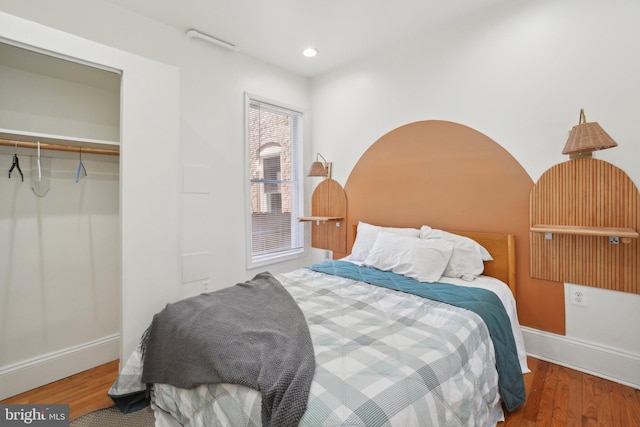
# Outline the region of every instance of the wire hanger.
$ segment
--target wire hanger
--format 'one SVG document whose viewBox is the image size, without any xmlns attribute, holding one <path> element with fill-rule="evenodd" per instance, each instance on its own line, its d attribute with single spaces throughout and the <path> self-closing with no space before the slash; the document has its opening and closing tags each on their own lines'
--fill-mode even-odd
<svg viewBox="0 0 640 427">
<path fill-rule="evenodd" d="M 82 149 L 81 147 L 79 151 L 80 155 L 80 158 L 76 174 L 76 183 L 78 183 L 80 178 L 83 178 L 87 176 L 87 172 L 85 167 L 82 161 Z"/>
<path fill-rule="evenodd" d="M 17 154 L 17 142 L 15 142 L 15 149 L 14 153 L 11 167 L 9 170 L 8 174 L 8 178 L 11 178 L 11 174 L 14 168 L 17 168 L 18 172 L 19 172 L 21 177 L 21 181 L 24 182 L 24 177 L 19 164 L 19 160 Z"/>
<path fill-rule="evenodd" d="M 40 182 L 42 181 L 42 175 L 41 160 L 40 141 L 37 141 L 37 166 L 38 176 L 37 181 Z"/>
</svg>

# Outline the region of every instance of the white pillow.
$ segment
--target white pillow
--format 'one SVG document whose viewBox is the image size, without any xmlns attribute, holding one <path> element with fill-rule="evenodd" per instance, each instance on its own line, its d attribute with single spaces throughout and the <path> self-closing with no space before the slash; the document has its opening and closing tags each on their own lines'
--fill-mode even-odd
<svg viewBox="0 0 640 427">
<path fill-rule="evenodd" d="M 450 260 L 453 249 L 453 243 L 442 239 L 421 239 L 415 236 L 408 236 L 386 231 L 379 231 L 376 239 L 370 251 L 363 264 L 385 271 L 391 271 L 417 280 L 421 282 L 435 282 L 439 280 Z"/>
<path fill-rule="evenodd" d="M 362 262 L 366 259 L 377 237 L 379 231 L 383 230 L 389 232 L 404 235 L 408 235 L 416 237 L 420 236 L 420 230 L 415 228 L 404 228 L 384 227 L 372 225 L 364 222 L 359 222 L 357 229 L 356 239 L 353 245 L 351 253 L 349 256 L 349 260 Z"/>
<path fill-rule="evenodd" d="M 433 229 L 428 226 L 422 226 L 420 230 L 420 235 L 421 239 L 443 239 L 451 242 L 454 246 L 453 253 L 445 270 L 443 275 L 447 277 L 457 277 L 469 281 L 473 280 L 484 271 L 484 265 L 483 261 L 489 261 L 493 259 L 488 251 L 481 245 L 469 238 L 451 233 L 441 230 Z"/>
</svg>

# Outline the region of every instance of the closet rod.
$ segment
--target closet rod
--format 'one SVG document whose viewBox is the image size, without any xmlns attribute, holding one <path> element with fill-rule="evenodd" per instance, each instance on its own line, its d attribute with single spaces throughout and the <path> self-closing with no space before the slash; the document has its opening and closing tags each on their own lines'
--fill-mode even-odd
<svg viewBox="0 0 640 427">
<path fill-rule="evenodd" d="M 46 150 L 50 150 L 72 152 L 78 152 L 82 151 L 82 153 L 89 154 L 111 155 L 118 156 L 120 150 L 85 147 L 45 143 L 40 143 L 40 148 Z M 23 148 L 30 148 L 37 149 L 37 142 L 21 141 L 16 141 L 4 139 L 0 139 L 0 146 L 18 147 Z"/>
</svg>

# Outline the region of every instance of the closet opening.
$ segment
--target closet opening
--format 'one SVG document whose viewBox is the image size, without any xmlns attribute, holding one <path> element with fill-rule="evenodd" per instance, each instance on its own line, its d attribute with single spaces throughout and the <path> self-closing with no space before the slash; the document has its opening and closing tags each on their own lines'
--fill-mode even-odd
<svg viewBox="0 0 640 427">
<path fill-rule="evenodd" d="M 0 201 L 0 344 L 0 400 L 120 358 L 122 268 L 121 263 L 120 162 L 121 72 L 4 40 L 0 44 Z"/>
</svg>

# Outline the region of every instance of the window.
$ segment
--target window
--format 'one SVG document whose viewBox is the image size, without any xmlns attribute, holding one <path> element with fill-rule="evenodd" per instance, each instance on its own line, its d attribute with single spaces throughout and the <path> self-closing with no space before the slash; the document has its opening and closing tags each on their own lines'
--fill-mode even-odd
<svg viewBox="0 0 640 427">
<path fill-rule="evenodd" d="M 302 113 L 250 96 L 246 97 L 247 155 L 249 182 L 249 217 L 248 222 L 249 234 L 249 264 L 256 264 L 287 256 L 302 253 L 304 245 L 304 226 L 297 219 L 302 214 L 302 187 L 301 183 L 299 151 L 302 144 Z"/>
</svg>

